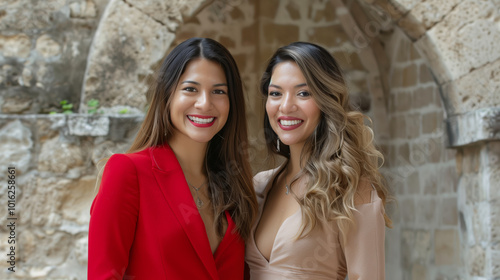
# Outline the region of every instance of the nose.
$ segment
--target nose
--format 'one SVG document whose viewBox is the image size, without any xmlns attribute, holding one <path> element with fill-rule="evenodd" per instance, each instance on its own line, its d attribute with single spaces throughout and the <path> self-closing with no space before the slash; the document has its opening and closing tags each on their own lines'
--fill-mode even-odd
<svg viewBox="0 0 500 280">
<path fill-rule="evenodd" d="M 209 91 L 207 90 L 202 90 L 198 95 L 197 100 L 196 98 L 195 108 L 200 110 L 203 111 L 207 111 L 211 108 L 212 104 L 211 96 Z"/>
<path fill-rule="evenodd" d="M 280 111 L 285 114 L 287 114 L 293 112 L 297 109 L 296 105 L 295 101 L 296 102 L 294 95 L 289 93 L 285 93 L 283 96 L 282 101 L 280 105 Z"/>
</svg>

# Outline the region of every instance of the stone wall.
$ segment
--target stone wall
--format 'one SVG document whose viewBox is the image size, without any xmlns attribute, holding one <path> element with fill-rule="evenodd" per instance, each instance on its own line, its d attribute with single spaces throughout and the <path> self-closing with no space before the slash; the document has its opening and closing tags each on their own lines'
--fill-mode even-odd
<svg viewBox="0 0 500 280">
<path fill-rule="evenodd" d="M 126 151 L 135 132 L 142 119 L 141 115 L 120 115 L 94 116 L 73 114 L 67 115 L 0 115 L 0 156 L 1 180 L 7 182 L 7 167 L 15 167 L 17 183 L 14 216 L 7 216 L 7 199 L 2 199 L 2 209 L 0 219 L 6 222 L 8 217 L 17 217 L 15 232 L 15 253 L 17 257 L 14 274 L 6 270 L 11 265 L 5 261 L 0 262 L 0 279 L 86 279 L 88 226 L 90 205 L 97 191 L 95 186 L 98 162 L 112 154 Z M 5 257 L 11 252 L 7 241 L 12 234 L 3 225 L 0 229 L 0 254 Z M 7 195 L 7 184 L 1 184 L 0 192 Z"/>
<path fill-rule="evenodd" d="M 498 28 L 499 1 L 486 0 L 441 1 L 365 0 L 285 0 L 275 1 L 253 0 L 126 0 L 58 0 L 38 1 L 20 0 L 0 3 L 0 169 L 16 166 L 18 190 L 16 205 L 17 222 L 16 273 L 7 273 L 8 262 L 0 262 L 0 279 L 86 279 L 87 239 L 90 204 L 95 194 L 95 181 L 99 159 L 126 150 L 143 115 L 145 81 L 172 46 L 191 36 L 211 37 L 226 45 L 235 57 L 241 72 L 247 97 L 247 113 L 254 173 L 266 167 L 263 135 L 261 128 L 263 109 L 257 85 L 266 62 L 277 47 L 299 40 L 315 42 L 324 46 L 337 58 L 346 72 L 354 103 L 372 118 L 377 142 L 386 156 L 384 172 L 398 202 L 389 209 L 395 223 L 394 228 L 387 231 L 387 279 L 496 279 L 500 277 L 499 212 L 500 147 L 499 70 Z M 6 256 L 9 252 L 7 241 L 10 234 L 6 227 L 0 227 L 0 254 Z M 74 115 L 46 115 L 51 111 L 61 112 L 61 100 L 73 104 Z M 91 98 L 99 100 L 98 114 L 87 114 Z M 0 219 L 7 221 L 6 207 L 1 206 Z M 0 193 L 7 193 L 6 185 L 1 184 Z M 6 181 L 6 172 L 2 171 L 0 179 Z"/>
<path fill-rule="evenodd" d="M 439 89 L 424 60 L 401 30 L 396 28 L 392 34 L 384 36 L 387 54 L 390 59 L 391 68 L 389 73 L 390 89 L 387 112 L 390 129 L 388 135 L 379 135 L 386 159 L 385 177 L 396 196 L 398 205 L 393 205 L 390 212 L 394 218 L 395 225 L 393 229 L 387 230 L 387 279 L 440 279 L 445 276 L 454 279 L 465 273 L 460 258 L 461 254 L 459 236 L 457 201 L 457 174 L 455 166 L 455 152 L 445 148 L 446 139 L 443 120 L 445 112 L 440 98 Z M 384 121 L 375 118 L 373 122 Z"/>
</svg>

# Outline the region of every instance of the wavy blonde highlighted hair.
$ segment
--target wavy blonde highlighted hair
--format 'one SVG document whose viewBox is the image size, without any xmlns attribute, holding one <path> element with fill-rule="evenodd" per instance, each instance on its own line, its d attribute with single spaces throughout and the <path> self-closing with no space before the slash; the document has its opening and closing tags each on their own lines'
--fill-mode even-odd
<svg viewBox="0 0 500 280">
<path fill-rule="evenodd" d="M 353 224 L 354 201 L 361 179 L 366 180 L 374 186 L 385 207 L 386 203 L 392 198 L 385 186 L 383 177 L 378 170 L 383 162 L 383 156 L 375 147 L 373 141 L 374 137 L 372 129 L 365 124 L 365 120 L 370 120 L 364 114 L 353 109 L 350 104 L 348 91 L 340 67 L 330 53 L 320 46 L 311 43 L 301 42 L 296 42 L 278 49 L 272 57 L 261 79 L 260 90 L 267 100 L 268 90 L 273 70 L 280 63 L 286 61 L 292 61 L 297 64 L 305 78 L 311 94 L 321 111 L 321 120 L 313 134 L 307 140 L 301 155 L 301 162 L 305 162 L 301 175 L 305 175 L 309 179 L 304 197 L 296 197 L 301 207 L 303 222 L 299 232 L 299 237 L 304 237 L 321 221 L 337 221 L 341 234 L 345 238 L 350 225 Z M 279 136 L 272 130 L 266 111 L 264 119 L 267 146 L 270 153 L 284 156 L 288 162 L 290 155 L 288 146 L 280 142 L 279 152 L 275 146 Z M 392 223 L 384 210 L 384 215 L 386 226 L 391 227 Z M 284 169 L 283 167 L 275 177 L 276 179 Z"/>
</svg>

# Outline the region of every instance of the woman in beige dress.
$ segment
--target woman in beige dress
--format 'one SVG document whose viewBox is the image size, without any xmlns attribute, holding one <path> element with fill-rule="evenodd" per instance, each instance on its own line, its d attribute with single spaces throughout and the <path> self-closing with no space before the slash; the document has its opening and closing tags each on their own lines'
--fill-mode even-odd
<svg viewBox="0 0 500 280">
<path fill-rule="evenodd" d="M 385 226 L 392 224 L 385 212 L 385 205 L 390 196 L 379 171 L 384 156 L 373 145 L 373 131 L 365 124 L 366 116 L 351 107 L 345 82 L 337 62 L 324 48 L 311 43 L 297 42 L 276 50 L 262 78 L 260 89 L 266 100 L 266 111 L 264 125 L 269 152 L 287 158 L 278 168 L 258 173 L 253 179 L 260 204 L 258 218 L 246 246 L 246 261 L 250 269 L 250 280 L 305 279 L 344 279 L 347 275 L 350 280 L 363 279 L 376 280 L 385 279 L 384 240 Z"/>
</svg>

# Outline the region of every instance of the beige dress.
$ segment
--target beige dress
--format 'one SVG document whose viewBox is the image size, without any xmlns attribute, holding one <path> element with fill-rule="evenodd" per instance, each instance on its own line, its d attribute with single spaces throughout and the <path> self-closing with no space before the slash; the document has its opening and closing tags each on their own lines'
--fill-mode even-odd
<svg viewBox="0 0 500 280">
<path fill-rule="evenodd" d="M 378 280 L 385 279 L 385 262 L 384 247 L 385 225 L 383 214 L 383 205 L 375 190 L 372 191 L 371 203 L 356 205 L 357 212 L 353 214 L 357 226 L 349 231 L 345 244 L 341 239 L 338 233 L 338 228 L 334 222 L 315 228 L 306 238 L 294 240 L 302 221 L 302 217 L 300 209 L 285 220 L 278 231 L 272 248 L 269 261 L 265 259 L 256 246 L 254 234 L 263 209 L 267 194 L 271 186 L 265 187 L 277 169 L 261 172 L 254 177 L 254 182 L 259 204 L 259 212 L 257 221 L 253 227 L 246 245 L 246 262 L 250 267 L 250 280 L 310 279 L 320 280 L 327 279 L 345 279 L 347 274 L 350 280 Z"/>
</svg>

